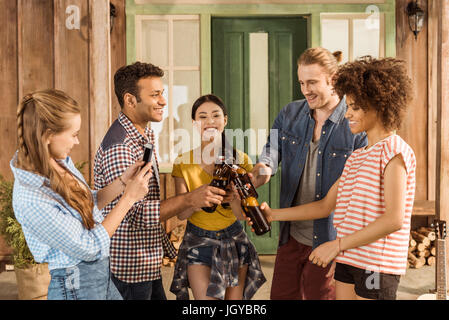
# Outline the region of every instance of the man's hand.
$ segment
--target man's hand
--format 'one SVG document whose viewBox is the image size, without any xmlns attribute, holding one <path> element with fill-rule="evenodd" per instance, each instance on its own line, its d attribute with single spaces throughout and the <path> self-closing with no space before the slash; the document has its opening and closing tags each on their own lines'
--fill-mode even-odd
<svg viewBox="0 0 449 320">
<path fill-rule="evenodd" d="M 255 188 L 257 188 L 269 182 L 272 173 L 272 169 L 266 165 L 262 163 L 257 163 L 253 168 L 253 169 L 249 175 Z"/>
<path fill-rule="evenodd" d="M 210 186 L 206 184 L 192 191 L 187 194 L 188 200 L 189 205 L 194 208 L 210 207 L 214 204 L 220 205 L 223 201 L 224 197 L 227 193 L 225 191 L 215 187 Z"/>
</svg>

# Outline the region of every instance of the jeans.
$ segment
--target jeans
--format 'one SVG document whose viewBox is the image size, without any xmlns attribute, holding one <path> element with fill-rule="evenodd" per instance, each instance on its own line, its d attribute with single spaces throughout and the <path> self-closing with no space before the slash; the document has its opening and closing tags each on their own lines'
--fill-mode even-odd
<svg viewBox="0 0 449 320">
<path fill-rule="evenodd" d="M 73 267 L 55 269 L 50 271 L 51 279 L 48 290 L 48 300 L 122 300 L 120 293 L 111 281 L 109 265 L 109 258 L 104 259 L 91 262 L 82 262 Z"/>
<path fill-rule="evenodd" d="M 192 233 L 194 235 L 198 237 L 206 237 L 214 239 L 226 239 L 231 238 L 236 235 L 243 231 L 243 227 L 238 220 L 231 225 L 226 228 L 221 230 L 215 231 L 206 230 L 196 226 L 188 221 L 187 223 L 186 232 Z M 198 264 L 205 265 L 211 267 L 212 265 L 213 246 L 201 246 L 203 247 L 192 248 L 188 249 L 187 255 L 188 263 L 189 265 L 194 264 Z M 250 264 L 250 257 L 247 245 L 244 245 L 240 243 L 236 243 L 235 248 L 237 251 L 239 257 L 244 257 L 243 264 Z"/>
<path fill-rule="evenodd" d="M 118 279 L 111 273 L 111 278 L 124 300 L 167 300 L 161 279 L 136 283 L 130 283 L 124 282 Z"/>
</svg>

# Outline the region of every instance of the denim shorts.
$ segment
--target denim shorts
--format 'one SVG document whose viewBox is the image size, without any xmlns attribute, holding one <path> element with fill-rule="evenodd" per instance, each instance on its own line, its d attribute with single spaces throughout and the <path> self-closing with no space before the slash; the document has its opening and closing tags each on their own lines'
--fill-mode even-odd
<svg viewBox="0 0 449 320">
<path fill-rule="evenodd" d="M 203 229 L 198 227 L 194 225 L 189 222 L 187 224 L 186 231 L 200 237 L 206 237 L 219 240 L 222 239 L 226 239 L 238 234 L 238 233 L 243 232 L 243 228 L 240 222 L 236 221 L 235 223 L 228 227 L 224 229 L 217 231 L 212 231 Z M 199 247 L 188 249 L 187 253 L 187 257 L 188 265 L 197 264 L 203 265 L 212 266 L 213 246 L 202 246 L 204 247 Z M 250 260 L 249 250 L 246 244 L 236 243 L 236 248 L 239 258 L 243 256 L 243 264 L 249 264 Z"/>
<path fill-rule="evenodd" d="M 334 279 L 343 283 L 354 284 L 355 293 L 360 297 L 367 299 L 384 300 L 396 300 L 396 294 L 400 280 L 400 275 L 389 274 L 367 270 L 340 263 L 336 263 Z"/>
<path fill-rule="evenodd" d="M 109 257 L 91 262 L 82 262 L 73 267 L 63 268 L 50 270 L 51 279 L 48 290 L 48 300 L 122 300 L 122 297 L 117 289 L 111 280 L 109 264 Z"/>
</svg>

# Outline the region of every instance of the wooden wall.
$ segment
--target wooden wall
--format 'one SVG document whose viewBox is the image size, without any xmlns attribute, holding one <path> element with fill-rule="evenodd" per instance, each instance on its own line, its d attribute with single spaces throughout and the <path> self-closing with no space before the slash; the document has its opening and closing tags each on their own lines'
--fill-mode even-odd
<svg viewBox="0 0 449 320">
<path fill-rule="evenodd" d="M 3 151 L 0 155 L 0 173 L 8 179 L 12 179 L 12 174 L 9 168 L 9 162 L 16 149 L 16 133 L 15 116 L 17 103 L 27 93 L 48 88 L 56 88 L 64 91 L 77 101 L 82 108 L 82 129 L 80 133 L 80 144 L 73 149 L 72 157 L 75 162 L 85 161 L 89 162 L 89 167 L 84 173 L 87 179 L 91 180 L 91 162 L 97 146 L 92 136 L 98 137 L 105 132 L 98 132 L 97 128 L 108 127 L 111 112 L 110 103 L 110 74 L 101 70 L 109 70 L 109 59 L 101 59 L 95 50 L 99 45 L 110 42 L 107 24 L 109 17 L 109 2 L 105 0 L 0 0 L 0 14 L 5 22 L 0 30 L 0 62 L 2 78 L 0 80 L 0 95 L 3 99 L 0 132 Z M 79 29 L 67 28 L 67 21 L 72 22 L 73 11 L 66 12 L 68 6 L 74 6 L 79 9 Z M 101 49 L 109 55 L 109 48 Z M 98 92 L 108 92 L 99 97 Z M 122 64 L 126 59 L 122 54 Z M 123 46 L 119 47 L 123 51 Z"/>
<path fill-rule="evenodd" d="M 117 16 L 114 22 L 114 29 L 109 33 L 109 0 L 0 0 L 0 19 L 3 23 L 0 29 L 0 96 L 2 100 L 0 122 L 0 140 L 2 147 L 0 154 L 0 174 L 10 181 L 13 177 L 8 164 L 16 149 L 16 110 L 18 102 L 27 93 L 48 88 L 56 88 L 64 91 L 78 102 L 82 109 L 82 126 L 80 134 L 80 144 L 73 149 L 71 155 L 75 163 L 83 161 L 89 162 L 83 173 L 88 181 L 92 181 L 92 161 L 99 144 L 112 120 L 116 118 L 120 108 L 113 92 L 113 73 L 126 62 L 125 0 L 110 0 L 116 6 Z M 71 19 L 74 13 L 68 6 L 75 6 L 79 11 L 79 29 L 67 27 L 77 21 Z M 0 259 L 9 252 L 0 238 Z"/>
<path fill-rule="evenodd" d="M 411 1 L 405 0 L 396 0 L 396 57 L 406 61 L 409 74 L 413 82 L 414 99 L 409 106 L 401 129 L 398 133 L 408 142 L 413 149 L 417 159 L 416 182 L 416 200 L 430 200 L 433 194 L 432 183 L 429 183 L 429 175 L 428 166 L 432 165 L 428 160 L 429 155 L 428 148 L 429 141 L 428 134 L 428 110 L 429 106 L 428 101 L 428 67 L 427 42 L 428 38 L 427 33 L 427 22 L 419 35 L 416 41 L 409 27 L 406 10 L 407 4 Z M 419 3 L 423 10 L 427 11 L 427 0 L 419 1 Z"/>
</svg>

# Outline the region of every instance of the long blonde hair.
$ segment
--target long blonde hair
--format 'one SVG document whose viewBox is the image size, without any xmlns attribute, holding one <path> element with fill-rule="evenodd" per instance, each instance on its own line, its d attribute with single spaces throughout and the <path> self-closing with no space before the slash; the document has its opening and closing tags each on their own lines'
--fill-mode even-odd
<svg viewBox="0 0 449 320">
<path fill-rule="evenodd" d="M 70 114 L 80 114 L 81 110 L 76 101 L 63 92 L 55 89 L 49 89 L 27 94 L 18 105 L 17 112 L 18 154 L 16 167 L 33 172 L 43 176 L 50 180 L 50 188 L 61 195 L 70 206 L 79 212 L 82 218 L 84 226 L 88 229 L 93 228 L 95 223 L 92 215 L 93 205 L 93 200 L 90 191 L 83 188 L 73 179 L 69 178 L 68 174 L 60 175 L 50 163 L 50 155 L 48 145 L 46 142 L 49 134 L 58 134 L 68 129 L 67 123 L 67 119 Z"/>
</svg>

